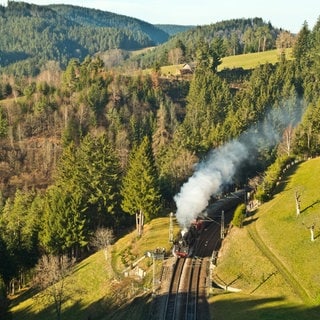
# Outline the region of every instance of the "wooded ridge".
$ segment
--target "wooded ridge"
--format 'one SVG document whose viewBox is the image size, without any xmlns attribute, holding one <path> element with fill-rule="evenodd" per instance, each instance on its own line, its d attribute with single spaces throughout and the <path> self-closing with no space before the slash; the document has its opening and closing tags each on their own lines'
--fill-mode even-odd
<svg viewBox="0 0 320 320">
<path fill-rule="evenodd" d="M 215 37 L 209 40 L 200 35 L 201 27 L 181 33 L 195 35 L 194 41 L 175 42 L 181 50 L 166 51 L 166 59 L 191 59 L 194 69 L 187 75 L 162 77 L 156 64 L 147 74 L 137 67 L 118 69 L 107 67 L 102 56 L 93 54 L 101 49 L 95 40 L 107 41 L 104 35 L 111 30 L 103 26 L 92 35 L 94 20 L 87 21 L 79 14 L 76 21 L 64 18 L 58 11 L 71 16 L 73 7 L 57 6 L 47 10 L 39 6 L 9 2 L 9 8 L 2 9 L 1 28 L 8 28 L 0 40 L 2 52 L 25 54 L 39 66 L 35 73 L 34 64 L 21 61 L 9 66 L 20 72 L 19 76 L 3 72 L 0 83 L 0 255 L 0 286 L 4 303 L 7 295 L 29 280 L 41 256 L 67 256 L 79 259 L 90 252 L 92 236 L 101 228 L 112 229 L 117 236 L 124 227 L 134 227 L 136 214 L 147 222 L 175 210 L 174 197 L 189 178 L 213 154 L 227 154 L 216 167 L 225 178 L 218 186 L 218 192 L 249 184 L 262 202 L 270 199 L 282 171 L 289 162 L 318 155 L 320 151 L 320 68 L 318 56 L 320 45 L 320 22 L 310 31 L 306 23 L 296 37 L 280 32 L 274 42 L 279 49 L 279 58 L 276 64 L 266 63 L 244 73 L 242 69 L 217 71 L 227 47 L 225 40 Z M 258 30 L 266 27 L 260 19 L 245 22 L 251 26 L 244 30 L 252 35 L 252 48 L 262 51 L 266 50 L 272 28 L 258 38 Z M 138 40 L 122 29 L 117 29 L 117 39 L 125 34 L 134 42 Z M 286 59 L 283 49 L 292 44 L 292 59 Z M 140 28 L 139 34 L 150 41 Z M 61 59 L 56 61 L 52 51 Z M 98 17 L 104 13 L 93 11 Z M 241 49 L 248 48 L 248 40 Z M 21 27 L 27 32 L 22 37 Z M 236 31 L 225 31 L 232 36 Z"/>
<path fill-rule="evenodd" d="M 288 32 L 275 28 L 269 23 L 265 23 L 261 18 L 247 19 L 236 19 L 205 26 L 197 26 L 155 25 L 133 18 L 104 11 L 68 5 L 55 5 L 41 6 L 20 2 L 8 1 L 8 7 L 0 6 L 0 29 L 2 35 L 0 41 L 0 71 L 17 75 L 34 76 L 44 69 L 49 61 L 55 61 L 58 67 L 64 69 L 71 58 L 76 58 L 82 61 L 89 55 L 99 54 L 113 60 L 106 65 L 121 65 L 127 59 L 126 67 L 135 68 L 145 68 L 160 65 L 175 64 L 196 60 L 194 43 L 204 39 L 212 41 L 222 57 L 242 53 L 265 51 L 276 47 L 276 40 L 281 32 L 283 40 L 281 46 L 287 47 L 292 46 L 292 38 Z M 129 59 L 131 51 L 154 46 L 159 46 L 154 50 Z"/>
</svg>

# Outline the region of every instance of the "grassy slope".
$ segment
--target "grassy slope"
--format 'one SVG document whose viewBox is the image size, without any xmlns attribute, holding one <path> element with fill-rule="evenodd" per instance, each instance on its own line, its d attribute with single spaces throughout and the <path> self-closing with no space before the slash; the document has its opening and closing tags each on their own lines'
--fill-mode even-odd
<svg viewBox="0 0 320 320">
<path fill-rule="evenodd" d="M 143 269 L 148 270 L 148 275 L 144 282 L 138 281 L 133 281 L 127 278 L 123 279 L 122 272 L 128 264 L 133 263 L 136 259 L 141 257 L 147 251 L 156 249 L 158 247 L 163 247 L 169 250 L 171 245 L 168 240 L 169 222 L 169 218 L 158 218 L 145 226 L 144 235 L 139 239 L 135 232 L 130 233 L 117 241 L 113 247 L 112 258 L 107 262 L 102 251 L 94 254 L 77 265 L 73 273 L 66 281 L 66 291 L 68 296 L 62 307 L 63 314 L 61 319 L 75 320 L 82 319 L 86 319 L 90 316 L 93 319 L 120 319 L 123 314 L 123 319 L 127 319 L 128 311 L 132 319 L 140 319 L 140 315 L 147 311 L 143 307 L 148 299 L 148 295 L 152 286 L 152 266 L 151 259 L 147 258 L 142 261 L 140 265 Z M 45 320 L 56 319 L 52 305 L 48 301 L 41 299 L 30 290 L 12 301 L 11 311 L 13 316 L 12 320 L 28 319 L 29 320 Z M 123 304 L 123 300 L 130 299 L 136 294 L 140 294 L 146 290 L 146 297 L 139 298 L 144 302 L 133 308 L 131 307 L 127 310 Z M 178 232 L 178 228 L 176 224 L 174 226 L 174 232 Z M 120 308 L 114 309 L 115 304 Z"/>
<path fill-rule="evenodd" d="M 228 293 L 215 289 L 209 299 L 212 314 L 216 320 L 262 320 L 273 319 L 300 320 L 316 318 L 320 311 L 316 305 L 320 303 L 320 269 L 318 259 L 320 244 L 320 218 L 318 212 L 320 208 L 320 199 L 318 181 L 320 174 L 320 157 L 295 166 L 289 170 L 273 200 L 261 206 L 258 211 L 247 220 L 244 229 L 233 228 L 226 239 L 218 261 L 218 266 L 214 271 L 222 281 L 233 287 L 242 288 L 242 293 Z M 63 306 L 63 319 L 85 319 L 89 316 L 95 319 L 127 319 L 130 314 L 130 319 L 141 319 L 141 314 L 147 315 L 150 309 L 149 289 L 144 296 L 140 288 L 144 287 L 151 288 L 152 267 L 150 259 L 146 258 L 141 263 L 141 267 L 149 271 L 145 282 L 134 281 L 126 279 L 120 281 L 121 272 L 128 264 L 132 263 L 146 251 L 161 247 L 169 248 L 168 237 L 169 218 L 160 218 L 145 226 L 144 236 L 138 239 L 135 231 L 118 240 L 114 246 L 111 261 L 115 273 L 111 272 L 110 264 L 105 261 L 103 253 L 99 252 L 82 261 L 68 280 L 69 297 Z M 54 319 L 53 309 L 41 301 L 41 304 L 30 292 L 15 300 L 11 309 L 13 313 L 13 320 L 24 319 Z M 301 190 L 301 216 L 296 217 L 295 210 L 294 193 L 296 189 Z M 306 226 L 316 221 L 316 240 L 311 243 L 309 231 Z M 124 305 L 122 299 L 131 300 L 136 292 L 141 294 L 134 304 Z M 110 308 L 110 302 L 117 302 L 119 307 L 115 309 Z M 292 287 L 296 280 L 302 290 Z M 260 241 L 269 248 L 266 250 L 258 245 Z"/>
<path fill-rule="evenodd" d="M 241 68 L 245 69 L 252 69 L 256 67 L 261 64 L 270 63 L 274 64 L 279 62 L 279 50 L 270 50 L 264 52 L 256 53 L 252 53 L 233 56 L 229 56 L 222 59 L 222 64 L 218 67 L 218 71 L 225 69 L 230 69 L 243 67 Z M 161 71 L 162 75 L 179 75 L 183 64 L 178 65 L 172 65 L 161 67 Z M 285 53 L 288 60 L 292 59 L 292 49 L 286 49 Z"/>
<path fill-rule="evenodd" d="M 320 218 L 319 214 L 320 206 L 319 181 L 320 171 L 320 158 L 316 158 L 295 166 L 288 171 L 285 179 L 280 185 L 274 199 L 261 206 L 256 213 L 247 220 L 246 225 L 243 229 L 233 229 L 224 246 L 218 261 L 218 266 L 214 272 L 226 283 L 232 283 L 233 287 L 242 288 L 242 293 L 218 294 L 218 290 L 210 299 L 213 312 L 217 319 L 231 320 L 272 319 L 305 319 L 316 318 L 320 311 L 320 268 L 319 263 L 320 237 Z M 301 190 L 301 216 L 296 216 L 294 195 L 296 190 Z M 306 227 L 316 222 L 315 241 L 311 243 L 310 232 Z"/>
<path fill-rule="evenodd" d="M 222 59 L 222 63 L 219 67 L 218 72 L 226 68 L 231 68 L 229 69 L 241 67 L 244 69 L 252 69 L 256 67 L 261 64 L 269 63 L 273 64 L 279 62 L 279 50 L 271 50 L 263 52 L 245 54 L 234 56 L 229 56 Z M 288 60 L 292 59 L 292 49 L 286 49 L 285 55 Z"/>
</svg>

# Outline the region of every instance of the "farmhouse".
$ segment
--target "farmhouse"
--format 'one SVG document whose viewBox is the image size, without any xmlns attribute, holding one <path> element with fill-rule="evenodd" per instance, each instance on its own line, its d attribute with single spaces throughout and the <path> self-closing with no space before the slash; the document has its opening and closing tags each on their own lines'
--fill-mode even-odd
<svg viewBox="0 0 320 320">
<path fill-rule="evenodd" d="M 193 74 L 195 69 L 196 65 L 195 63 L 187 63 L 183 65 L 182 69 L 180 69 L 180 74 L 182 75 L 186 75 Z"/>
</svg>

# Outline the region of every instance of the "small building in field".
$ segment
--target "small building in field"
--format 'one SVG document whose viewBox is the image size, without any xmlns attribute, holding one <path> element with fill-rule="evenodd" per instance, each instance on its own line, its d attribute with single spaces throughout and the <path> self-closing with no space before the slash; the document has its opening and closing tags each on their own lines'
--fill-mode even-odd
<svg viewBox="0 0 320 320">
<path fill-rule="evenodd" d="M 192 75 L 194 73 L 195 69 L 195 63 L 187 63 L 185 64 L 184 64 L 182 68 L 180 70 L 180 74 L 181 76 L 186 75 Z"/>
</svg>

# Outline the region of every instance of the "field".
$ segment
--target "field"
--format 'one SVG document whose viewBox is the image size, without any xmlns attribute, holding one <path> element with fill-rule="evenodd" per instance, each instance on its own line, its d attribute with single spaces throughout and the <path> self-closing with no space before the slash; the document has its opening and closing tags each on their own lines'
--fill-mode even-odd
<svg viewBox="0 0 320 320">
<path fill-rule="evenodd" d="M 78 264 L 73 271 L 72 275 L 65 279 L 65 300 L 62 306 L 62 319 L 72 320 L 85 319 L 119 319 L 119 313 L 123 315 L 123 319 L 127 319 L 126 302 L 139 295 L 144 302 L 137 305 L 135 309 L 131 307 L 129 312 L 132 319 L 140 319 L 140 315 L 148 311 L 148 303 L 152 287 L 152 259 L 146 257 L 140 264 L 141 268 L 147 271 L 147 275 L 143 281 L 129 278 L 123 278 L 123 272 L 127 266 L 144 256 L 145 252 L 160 247 L 169 251 L 171 246 L 169 242 L 169 217 L 162 217 L 154 220 L 145 226 L 143 237 L 138 237 L 136 231 L 130 232 L 115 243 L 106 260 L 102 251 L 97 252 Z M 32 290 L 29 290 L 12 300 L 11 311 L 13 320 L 29 319 L 44 320 L 56 319 L 52 302 L 44 295 L 40 295 Z M 174 233 L 178 232 L 178 226 L 174 223 Z M 115 306 L 123 306 L 124 308 L 115 308 Z"/>
<path fill-rule="evenodd" d="M 320 200 L 318 179 L 320 172 L 320 157 L 294 166 L 288 170 L 284 179 L 278 187 L 278 192 L 270 202 L 264 204 L 246 220 L 245 225 L 242 229 L 233 229 L 224 245 L 219 257 L 217 267 L 214 271 L 215 277 L 234 288 L 241 289 L 241 293 L 227 293 L 216 290 L 210 300 L 213 314 L 219 319 L 231 320 L 272 319 L 297 319 L 301 320 L 315 318 L 319 315 L 320 295 L 320 268 L 317 256 L 320 249 L 320 214 Z M 296 190 L 301 194 L 301 212 L 298 217 L 296 213 L 295 194 Z M 309 227 L 315 224 L 315 241 L 311 241 L 311 235 Z"/>
<path fill-rule="evenodd" d="M 270 63 L 274 64 L 279 62 L 279 50 L 271 50 L 263 52 L 256 53 L 252 53 L 233 56 L 229 56 L 222 59 L 222 64 L 218 67 L 218 71 L 221 71 L 225 69 L 232 69 L 239 68 L 248 69 L 252 69 L 256 67 L 261 64 Z M 164 76 L 173 75 L 171 76 L 181 75 L 179 70 L 183 67 L 183 63 L 179 65 L 170 65 L 161 67 L 161 74 Z M 292 60 L 292 49 L 286 49 L 285 56 L 287 60 Z"/>
<path fill-rule="evenodd" d="M 279 50 L 271 50 L 263 52 L 256 53 L 252 53 L 234 56 L 229 56 L 222 59 L 222 64 L 218 67 L 218 71 L 225 69 L 230 69 L 242 67 L 244 69 L 252 69 L 256 67 L 261 64 L 270 63 L 274 64 L 279 62 Z M 286 59 L 288 60 L 292 59 L 292 49 L 286 49 L 285 54 Z"/>
</svg>

